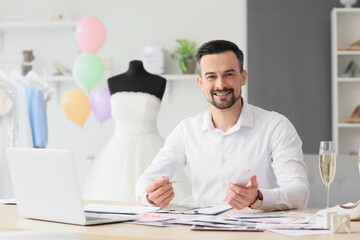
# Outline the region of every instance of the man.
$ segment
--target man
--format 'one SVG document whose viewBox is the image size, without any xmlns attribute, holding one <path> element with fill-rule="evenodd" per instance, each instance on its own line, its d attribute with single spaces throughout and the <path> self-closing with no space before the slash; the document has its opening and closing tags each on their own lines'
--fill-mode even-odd
<svg viewBox="0 0 360 240">
<path fill-rule="evenodd" d="M 181 122 L 168 137 L 163 148 L 158 153 L 149 167 L 138 180 L 136 188 L 137 199 L 144 204 L 168 205 L 175 195 L 169 179 L 182 167 L 187 167 L 192 174 L 192 197 L 194 202 L 205 203 L 227 203 L 236 209 L 242 209 L 246 207 L 257 208 L 265 210 L 278 210 L 298 208 L 306 208 L 309 196 L 309 187 L 306 170 L 303 160 L 302 143 L 295 129 L 288 119 L 278 113 L 266 111 L 245 102 L 241 96 L 241 88 L 246 84 L 247 76 L 247 71 L 243 69 L 243 53 L 234 43 L 222 40 L 215 40 L 204 44 L 199 48 L 196 58 L 201 71 L 197 79 L 200 87 L 210 104 L 210 110 Z M 250 169 L 255 172 L 245 187 L 234 184 L 242 172 Z"/>
</svg>

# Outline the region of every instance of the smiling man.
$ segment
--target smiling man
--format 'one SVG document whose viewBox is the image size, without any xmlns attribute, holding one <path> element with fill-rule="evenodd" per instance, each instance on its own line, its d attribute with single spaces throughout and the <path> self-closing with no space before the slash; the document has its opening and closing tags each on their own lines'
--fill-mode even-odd
<svg viewBox="0 0 360 240">
<path fill-rule="evenodd" d="M 210 109 L 194 117 L 183 120 L 167 138 L 164 146 L 155 157 L 152 163 L 138 180 L 136 188 L 137 199 L 144 204 L 168 205 L 174 197 L 175 193 L 169 180 L 183 167 L 187 167 L 192 175 L 192 193 L 191 200 L 197 203 L 220 204 L 226 202 L 236 209 L 242 209 L 246 207 L 268 210 L 279 210 L 299 208 L 305 208 L 309 198 L 309 187 L 306 170 L 303 160 L 302 143 L 295 129 L 288 119 L 279 113 L 267 111 L 255 106 L 246 103 L 241 96 L 242 87 L 247 83 L 247 71 L 243 69 L 243 53 L 233 42 L 222 40 L 215 40 L 203 44 L 199 49 L 196 57 L 200 71 L 197 81 L 210 104 Z M 234 184 L 238 181 L 242 173 L 249 170 L 254 172 L 246 186 Z"/>
</svg>

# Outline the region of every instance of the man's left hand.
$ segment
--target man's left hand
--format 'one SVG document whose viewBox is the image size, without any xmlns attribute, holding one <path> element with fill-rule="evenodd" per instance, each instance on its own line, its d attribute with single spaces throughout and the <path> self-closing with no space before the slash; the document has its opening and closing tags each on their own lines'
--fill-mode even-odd
<svg viewBox="0 0 360 240">
<path fill-rule="evenodd" d="M 252 202 L 253 203 L 256 198 L 258 194 L 257 189 L 258 191 L 258 184 L 257 180 L 256 175 L 253 175 L 247 185 L 243 188 L 234 184 L 230 182 L 229 182 L 226 194 L 226 200 L 230 206 L 231 206 L 236 209 L 240 210 L 244 208 L 249 206 Z"/>
</svg>

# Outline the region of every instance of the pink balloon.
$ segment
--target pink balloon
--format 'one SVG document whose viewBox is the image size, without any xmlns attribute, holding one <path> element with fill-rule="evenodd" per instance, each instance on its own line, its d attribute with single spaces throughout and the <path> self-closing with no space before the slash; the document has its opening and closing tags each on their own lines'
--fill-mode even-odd
<svg viewBox="0 0 360 240">
<path fill-rule="evenodd" d="M 94 115 L 97 120 L 101 123 L 105 122 L 106 121 L 111 118 L 110 94 L 110 93 L 108 88 L 103 88 L 95 91 L 91 99 L 91 108 Z"/>
<path fill-rule="evenodd" d="M 76 40 L 80 47 L 83 51 L 89 54 L 96 54 L 104 44 L 106 36 L 106 32 L 105 27 L 101 20 L 94 16 L 88 16 L 84 18 L 77 24 L 77 25 L 75 33 L 76 37 Z"/>
</svg>

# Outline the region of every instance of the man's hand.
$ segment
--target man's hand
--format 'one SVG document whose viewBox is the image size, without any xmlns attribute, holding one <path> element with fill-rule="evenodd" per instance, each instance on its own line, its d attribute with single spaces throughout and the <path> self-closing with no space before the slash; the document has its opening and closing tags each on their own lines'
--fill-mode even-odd
<svg viewBox="0 0 360 240">
<path fill-rule="evenodd" d="M 240 187 L 230 182 L 227 189 L 226 196 L 226 200 L 229 204 L 231 206 L 236 209 L 240 210 L 244 208 L 249 206 L 256 198 L 258 194 L 257 189 L 258 191 L 258 185 L 256 175 L 253 175 L 248 183 L 245 187 L 245 188 Z"/>
<path fill-rule="evenodd" d="M 147 200 L 152 204 L 156 204 L 162 206 L 167 206 L 174 197 L 175 196 L 172 185 L 173 184 L 169 183 L 169 179 L 163 176 L 161 176 L 155 178 L 152 184 L 149 185 L 146 189 L 147 196 Z"/>
</svg>

